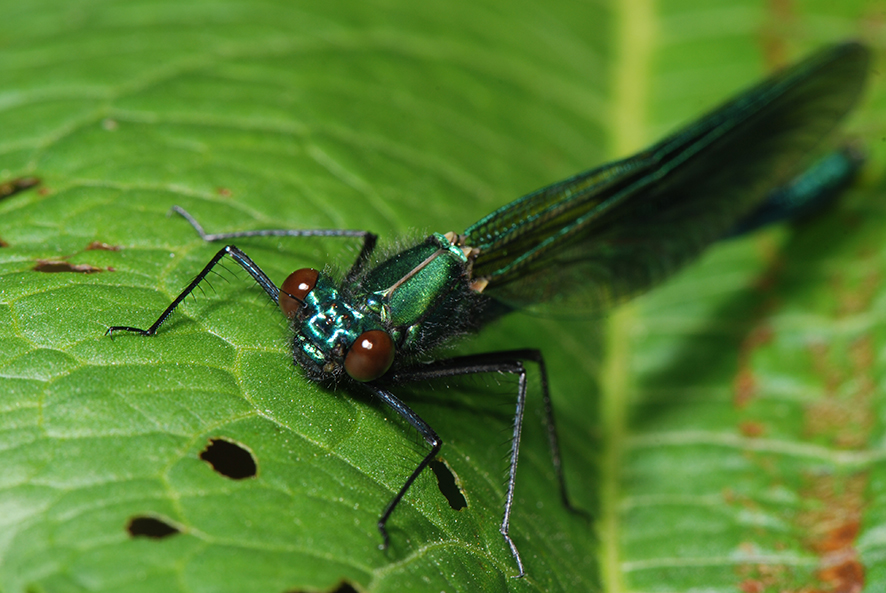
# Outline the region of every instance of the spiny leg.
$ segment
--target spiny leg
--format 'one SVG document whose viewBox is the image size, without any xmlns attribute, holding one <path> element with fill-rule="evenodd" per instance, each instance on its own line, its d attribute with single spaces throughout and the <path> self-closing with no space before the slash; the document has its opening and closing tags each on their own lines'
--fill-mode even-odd
<svg viewBox="0 0 886 593">
<path fill-rule="evenodd" d="M 540 373 L 541 388 L 545 414 L 545 422 L 552 463 L 556 473 L 562 502 L 565 508 L 571 512 L 582 516 L 589 520 L 591 516 L 588 512 L 574 505 L 569 496 L 562 464 L 561 452 L 553 405 L 550 395 L 547 370 L 543 355 L 538 349 L 520 349 L 468 355 L 437 361 L 433 364 L 410 371 L 401 372 L 396 375 L 397 380 L 412 381 L 481 372 L 521 372 L 508 370 L 517 361 L 521 360 L 534 362 L 538 365 Z M 504 371 L 497 365 L 505 365 Z"/>
<path fill-rule="evenodd" d="M 117 331 L 126 331 L 133 332 L 148 336 L 155 334 L 158 329 L 166 320 L 183 300 L 202 282 L 211 270 L 222 260 L 225 255 L 229 255 L 233 260 L 246 270 L 265 291 L 274 302 L 278 304 L 279 290 L 263 271 L 243 252 L 233 245 L 227 245 L 218 252 L 191 282 L 173 301 L 147 330 L 128 326 L 112 326 L 106 331 L 106 335 L 110 335 Z"/>
<path fill-rule="evenodd" d="M 363 240 L 359 254 L 345 276 L 345 282 L 352 282 L 361 272 L 372 253 L 377 242 L 377 236 L 369 231 L 340 229 L 268 229 L 207 234 L 202 226 L 193 216 L 181 207 L 176 205 L 170 209 L 183 217 L 197 232 L 202 239 L 209 242 L 239 238 L 276 236 L 281 237 L 331 237 L 358 238 Z"/>
<path fill-rule="evenodd" d="M 514 501 L 517 468 L 524 416 L 527 386 L 525 369 L 519 360 L 499 359 L 499 354 L 504 355 L 511 353 L 492 353 L 442 360 L 428 366 L 397 373 L 392 377 L 393 380 L 406 382 L 432 380 L 447 377 L 484 373 L 505 373 L 518 375 L 518 395 L 515 415 L 513 423 L 512 444 L 510 455 L 504 515 L 499 530 L 509 547 L 518 567 L 518 573 L 515 578 L 524 576 L 525 572 L 522 560 L 516 545 L 509 534 L 510 522 Z M 425 465 L 431 460 L 426 457 Z"/>
<path fill-rule="evenodd" d="M 540 373 L 541 386 L 549 448 L 552 458 L 552 462 L 558 481 L 562 504 L 571 512 L 582 516 L 589 521 L 591 517 L 588 512 L 574 505 L 569 496 L 562 464 L 562 459 L 560 445 L 553 404 L 550 395 L 547 370 L 543 355 L 540 350 L 534 349 L 519 350 L 491 353 L 483 356 L 495 357 L 494 360 L 508 357 L 532 361 L 538 365 Z"/>
</svg>

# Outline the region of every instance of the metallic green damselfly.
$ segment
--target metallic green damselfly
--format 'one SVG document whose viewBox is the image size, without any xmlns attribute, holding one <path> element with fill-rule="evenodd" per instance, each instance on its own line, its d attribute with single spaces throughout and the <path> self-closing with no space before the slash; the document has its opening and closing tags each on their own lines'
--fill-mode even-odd
<svg viewBox="0 0 886 593">
<path fill-rule="evenodd" d="M 461 233 L 436 234 L 389 257 L 373 258 L 377 236 L 367 231 L 327 230 L 264 230 L 208 235 L 186 211 L 176 208 L 208 242 L 260 236 L 315 236 L 356 237 L 363 241 L 358 258 L 340 280 L 306 267 L 291 274 L 279 288 L 246 254 L 231 244 L 221 249 L 148 330 L 118 325 L 107 330 L 154 335 L 171 313 L 226 255 L 243 267 L 292 321 L 294 359 L 310 380 L 369 392 L 392 408 L 419 432 L 431 448 L 383 510 L 377 525 L 387 546 L 386 522 L 418 475 L 436 457 L 443 443 L 433 429 L 391 391 L 401 383 L 479 373 L 508 373 L 518 376 L 518 393 L 501 532 L 516 562 L 517 576 L 524 575 L 523 561 L 509 532 L 526 395 L 526 360 L 538 364 L 552 454 L 564 502 L 568 505 L 544 361 L 539 351 L 526 349 L 428 361 L 437 346 L 479 329 L 506 312 L 519 309 L 600 312 L 654 286 L 720 239 L 807 211 L 850 182 L 862 161 L 849 148 L 833 152 L 798 176 L 811 154 L 859 99 L 866 76 L 869 56 L 866 47 L 852 42 L 830 47 L 778 73 L 643 152 L 543 188 L 496 210 Z"/>
</svg>

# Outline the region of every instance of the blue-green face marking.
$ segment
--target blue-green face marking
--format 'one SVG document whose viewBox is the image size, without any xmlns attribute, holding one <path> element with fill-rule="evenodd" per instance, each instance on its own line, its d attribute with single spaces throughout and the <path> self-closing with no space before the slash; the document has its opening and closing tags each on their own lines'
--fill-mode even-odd
<svg viewBox="0 0 886 593">
<path fill-rule="evenodd" d="M 315 372 L 336 374 L 343 363 L 344 355 L 350 348 L 360 334 L 371 329 L 384 329 L 375 316 L 369 317 L 358 308 L 348 303 L 334 285 L 329 278 L 319 275 L 316 286 L 306 295 L 303 312 L 296 323 L 296 351 L 301 352 L 300 363 L 307 368 L 313 368 Z"/>
<path fill-rule="evenodd" d="M 360 381 L 375 380 L 391 366 L 380 364 L 370 372 L 352 371 L 349 364 L 353 348 L 367 332 L 384 332 L 390 339 L 392 348 L 398 353 L 409 353 L 417 344 L 426 343 L 430 331 L 439 330 L 437 317 L 451 309 L 452 299 L 460 300 L 468 288 L 470 261 L 465 251 L 442 234 L 433 234 L 420 244 L 404 250 L 387 259 L 351 285 L 339 287 L 327 276 L 318 273 L 314 284 L 300 299 L 302 304 L 295 317 L 294 355 L 299 364 L 313 377 L 337 379 L 343 372 Z"/>
</svg>

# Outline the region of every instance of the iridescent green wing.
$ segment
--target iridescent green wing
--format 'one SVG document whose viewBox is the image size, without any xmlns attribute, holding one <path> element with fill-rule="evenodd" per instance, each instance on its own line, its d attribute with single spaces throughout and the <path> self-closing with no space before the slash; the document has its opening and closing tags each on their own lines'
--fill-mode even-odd
<svg viewBox="0 0 886 593">
<path fill-rule="evenodd" d="M 518 199 L 477 222 L 465 231 L 465 244 L 481 249 L 473 268 L 475 277 L 489 280 L 484 294 L 517 307 L 599 311 L 646 290 L 674 272 L 723 235 L 765 198 L 768 192 L 796 175 L 815 149 L 857 101 L 865 80 L 869 55 L 865 47 L 856 43 L 846 43 L 826 49 L 762 82 L 675 134 L 636 156 L 591 170 Z"/>
</svg>

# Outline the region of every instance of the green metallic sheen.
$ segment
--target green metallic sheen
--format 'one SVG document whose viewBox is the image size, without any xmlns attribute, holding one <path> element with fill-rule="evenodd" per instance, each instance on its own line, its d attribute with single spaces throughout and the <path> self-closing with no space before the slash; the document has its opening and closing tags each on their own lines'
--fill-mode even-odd
<svg viewBox="0 0 886 593">
<path fill-rule="evenodd" d="M 301 363 L 311 375 L 338 376 L 342 371 L 344 358 L 351 346 L 363 332 L 382 329 L 392 337 L 396 350 L 409 352 L 416 344 L 433 344 L 452 334 L 451 317 L 473 301 L 469 283 L 470 262 L 464 251 L 441 234 L 436 232 L 417 245 L 406 249 L 385 260 L 352 286 L 337 287 L 328 276 L 320 274 L 314 288 L 306 295 L 304 311 L 310 312 L 296 320 L 296 353 Z"/>
<path fill-rule="evenodd" d="M 408 327 L 420 322 L 439 301 L 452 293 L 454 287 L 464 275 L 468 261 L 462 250 L 452 244 L 441 234 L 435 233 L 418 245 L 401 252 L 374 268 L 364 281 L 363 289 L 376 295 L 383 304 L 382 320 L 396 327 Z"/>
<path fill-rule="evenodd" d="M 712 243 L 781 218 L 798 216 L 806 203 L 814 205 L 835 187 L 849 183 L 862 160 L 849 151 L 837 152 L 790 184 L 808 163 L 807 158 L 857 101 L 866 77 L 870 52 L 862 45 L 850 42 L 828 48 L 770 77 L 681 130 L 632 157 L 593 169 L 519 198 L 477 221 L 458 236 L 434 235 L 371 266 L 358 266 L 337 289 L 323 273 L 295 324 L 295 358 L 316 381 L 342 377 L 344 357 L 362 332 L 373 330 L 387 331 L 396 350 L 395 370 L 458 335 L 477 330 L 497 316 L 515 310 L 574 315 L 599 313 L 653 287 L 695 258 Z"/>
<path fill-rule="evenodd" d="M 304 300 L 311 314 L 299 320 L 299 331 L 297 335 L 297 344 L 299 349 L 314 366 L 316 371 L 321 372 L 331 370 L 325 368 L 329 354 L 345 348 L 338 357 L 342 359 L 346 351 L 361 333 L 374 329 L 385 329 L 375 315 L 365 313 L 359 306 L 344 298 L 334 284 L 328 277 L 321 274 L 313 290 L 309 292 Z"/>
</svg>

